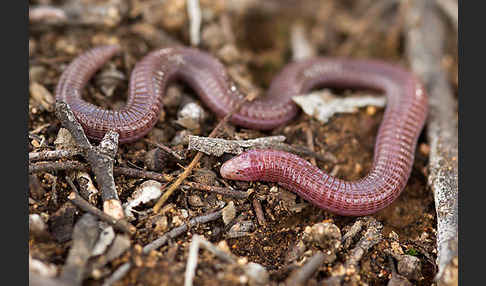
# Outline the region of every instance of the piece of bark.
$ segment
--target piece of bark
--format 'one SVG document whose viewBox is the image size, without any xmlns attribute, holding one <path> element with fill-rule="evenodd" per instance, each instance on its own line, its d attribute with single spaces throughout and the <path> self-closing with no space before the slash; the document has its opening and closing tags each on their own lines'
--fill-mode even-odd
<svg viewBox="0 0 486 286">
<path fill-rule="evenodd" d="M 196 150 L 204 153 L 208 155 L 220 156 L 225 153 L 236 154 L 241 154 L 247 148 L 253 147 L 254 148 L 263 148 L 268 147 L 277 143 L 285 142 L 285 136 L 273 136 L 247 140 L 229 140 L 218 138 L 212 138 L 189 135 L 189 143 L 188 150 Z"/>
</svg>

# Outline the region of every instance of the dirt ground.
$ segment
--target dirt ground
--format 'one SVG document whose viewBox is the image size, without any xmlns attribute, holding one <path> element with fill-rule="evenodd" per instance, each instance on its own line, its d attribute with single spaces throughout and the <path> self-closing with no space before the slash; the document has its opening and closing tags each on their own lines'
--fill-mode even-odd
<svg viewBox="0 0 486 286">
<path fill-rule="evenodd" d="M 307 252 L 292 256 L 307 227 L 323 222 L 336 225 L 343 236 L 360 218 L 338 216 L 310 205 L 297 196 L 274 184 L 259 182 L 246 183 L 223 180 L 219 174 L 219 166 L 232 155 L 217 157 L 204 155 L 187 180 L 210 186 L 232 186 L 238 190 L 251 192 L 248 198 L 240 199 L 188 187 L 180 188 L 167 200 L 160 213 L 152 213 L 152 203 L 138 207 L 133 223 L 137 232 L 131 236 L 128 250 L 102 267 L 97 276 L 87 274 L 82 285 L 100 285 L 123 263 L 130 261 L 133 265 L 129 272 L 113 285 L 183 285 L 192 234 L 200 234 L 213 243 L 224 246 L 234 255 L 263 266 L 269 274 L 268 286 L 281 284 L 319 248 L 314 246 L 308 248 Z M 407 5 L 388 5 L 378 1 L 298 1 L 250 1 L 200 0 L 202 19 L 200 49 L 210 53 L 221 60 L 231 74 L 240 77 L 240 89 L 263 93 L 276 73 L 291 60 L 292 54 L 290 39 L 292 27 L 302 25 L 310 44 L 318 55 L 360 58 L 377 58 L 408 66 L 404 53 L 403 17 Z M 30 23 L 29 48 L 31 96 L 29 100 L 29 152 L 52 150 L 61 125 L 54 113 L 54 89 L 65 67 L 80 53 L 98 45 L 118 43 L 124 48 L 122 54 L 115 57 L 95 76 L 85 89 L 84 98 L 93 103 L 111 109 L 121 106 L 126 99 L 129 77 L 135 63 L 150 51 L 176 43 L 190 46 L 189 19 L 185 0 L 147 1 L 138 0 L 118 1 L 82 0 L 82 9 L 106 5 L 105 13 L 89 19 L 89 10 L 62 23 Z M 422 134 L 417 149 L 412 174 L 404 191 L 392 205 L 371 216 L 383 225 L 380 242 L 364 252 L 355 273 L 347 273 L 341 281 L 342 285 L 388 285 L 401 254 L 413 256 L 421 260 L 417 278 L 408 278 L 413 285 L 434 285 L 433 279 L 436 272 L 436 221 L 433 194 L 427 186 L 429 145 Z M 336 115 L 324 125 L 302 112 L 286 126 L 267 132 L 243 129 L 226 123 L 217 137 L 229 139 L 246 139 L 272 135 L 285 135 L 289 145 L 309 147 L 309 139 L 313 144 L 314 151 L 320 154 L 332 154 L 336 160 L 316 160 L 317 165 L 323 170 L 340 178 L 352 180 L 364 176 L 371 167 L 375 137 L 383 115 L 383 108 L 362 108 L 356 113 Z M 29 237 L 29 252 L 31 257 L 47 264 L 53 264 L 60 273 L 72 244 L 71 236 L 73 227 L 83 213 L 70 203 L 67 197 L 72 190 L 65 178 L 73 171 L 60 171 L 34 173 L 29 177 L 30 189 L 29 214 L 39 214 L 48 227 L 47 238 L 31 233 Z M 208 116 L 198 128 L 188 129 L 175 122 L 178 110 L 189 101 L 200 103 L 194 92 L 182 83 L 171 85 L 164 113 L 154 129 L 143 139 L 133 143 L 120 145 L 114 165 L 147 170 L 146 153 L 155 147 L 146 138 L 170 147 L 184 158 L 182 163 L 169 159 L 161 173 L 178 176 L 189 163 L 197 152 L 188 150 L 182 136 L 188 134 L 207 136 L 220 121 L 206 108 Z M 207 251 L 200 251 L 194 285 L 224 285 L 245 284 L 241 267 L 227 263 Z M 191 218 L 218 209 L 232 201 L 238 210 L 235 219 L 227 225 L 220 219 L 193 227 L 146 256 L 141 253 L 142 247 Z M 310 277 L 306 285 L 320 285 L 348 261 L 352 249 L 364 234 L 366 227 L 349 244 L 340 246 L 334 259 L 321 265 Z M 116 188 L 121 201 L 125 203 L 133 192 L 146 179 L 115 175 Z M 452 56 L 444 64 L 449 67 L 451 83 L 457 88 L 457 59 Z M 29 5 L 51 5 L 69 7 L 66 1 L 31 0 Z M 264 221 L 257 219 L 254 200 L 261 205 Z M 243 222 L 250 227 L 235 235 L 234 226 Z M 343 96 L 360 94 L 356 91 L 331 90 Z M 101 198 L 95 199 L 96 207 L 102 209 Z"/>
</svg>

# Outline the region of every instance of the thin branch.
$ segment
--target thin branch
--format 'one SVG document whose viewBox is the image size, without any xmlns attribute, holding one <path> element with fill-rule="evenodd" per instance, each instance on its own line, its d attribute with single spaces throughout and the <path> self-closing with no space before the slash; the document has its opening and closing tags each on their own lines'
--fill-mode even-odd
<svg viewBox="0 0 486 286">
<path fill-rule="evenodd" d="M 195 234 L 193 236 L 189 251 L 188 260 L 187 260 L 184 285 L 187 286 L 192 286 L 196 271 L 199 249 L 204 248 L 225 262 L 232 264 L 236 264 L 238 258 L 232 254 L 224 251 L 220 249 L 208 241 L 202 236 Z M 243 270 L 249 281 L 249 285 L 268 285 L 268 273 L 266 269 L 258 263 L 250 263 L 244 264 L 238 264 L 238 266 L 242 266 Z"/>
<path fill-rule="evenodd" d="M 199 0 L 186 0 L 188 14 L 189 18 L 190 25 L 190 41 L 192 46 L 198 46 L 200 42 L 200 29 L 202 20 L 201 11 L 199 3 Z"/>
<path fill-rule="evenodd" d="M 109 278 L 106 279 L 102 285 L 105 286 L 109 286 L 122 279 L 128 272 L 131 268 L 132 265 L 131 262 L 126 262 L 116 269 Z"/>
<path fill-rule="evenodd" d="M 220 187 L 214 186 L 210 186 L 194 182 L 185 182 L 184 185 L 194 189 L 200 190 L 217 193 L 223 195 L 239 199 L 245 199 L 249 196 L 247 192 L 239 191 L 234 190 L 230 188 Z"/>
<path fill-rule="evenodd" d="M 84 171 L 88 171 L 90 168 L 88 164 L 79 162 L 77 161 L 65 161 L 63 162 L 40 162 L 32 164 L 29 164 L 29 173 L 53 172 L 56 171 L 71 171 L 75 170 Z"/>
<path fill-rule="evenodd" d="M 165 244 L 170 239 L 172 239 L 180 235 L 186 231 L 191 227 L 196 226 L 194 225 L 205 223 L 216 220 L 222 216 L 222 209 L 214 212 L 197 217 L 193 218 L 187 223 L 175 228 L 148 244 L 143 248 L 143 254 L 147 254 L 151 251 L 159 248 Z"/>
<path fill-rule="evenodd" d="M 198 254 L 200 247 L 202 247 L 208 250 L 215 255 L 224 261 L 228 263 L 235 263 L 236 259 L 233 255 L 225 252 L 221 250 L 209 242 L 205 240 L 202 236 L 195 234 L 192 238 L 192 242 L 191 242 L 187 261 L 184 282 L 184 286 L 192 286 L 196 270 L 198 258 Z"/>
<path fill-rule="evenodd" d="M 53 151 L 32 152 L 29 153 L 29 162 L 42 161 L 58 160 L 61 159 L 71 158 L 81 154 L 81 150 L 51 150 Z"/>
<path fill-rule="evenodd" d="M 132 225 L 123 219 L 117 219 L 103 212 L 90 204 L 86 201 L 79 195 L 72 191 L 68 197 L 74 205 L 75 205 L 84 211 L 88 212 L 96 216 L 100 219 L 110 224 L 117 229 L 132 235 L 136 232 L 136 228 Z"/>
<path fill-rule="evenodd" d="M 300 268 L 293 271 L 285 282 L 285 285 L 304 285 L 307 281 L 314 273 L 324 262 L 325 255 L 320 251 L 315 254 Z"/>
<path fill-rule="evenodd" d="M 29 164 L 29 173 L 53 172 L 54 171 L 89 171 L 90 169 L 89 164 L 83 163 L 76 161 L 66 161 L 62 162 L 40 162 L 32 164 Z M 113 170 L 114 175 L 123 175 L 129 177 L 139 178 L 144 179 L 149 179 L 156 180 L 162 182 L 169 182 L 173 180 L 172 176 L 166 174 L 162 174 L 155 172 L 124 167 L 114 167 Z"/>
<path fill-rule="evenodd" d="M 161 149 L 170 155 L 174 157 L 177 161 L 182 162 L 186 159 L 184 158 L 175 152 L 170 148 L 162 144 L 149 139 L 145 139 L 146 142 L 155 146 Z"/>
<path fill-rule="evenodd" d="M 128 177 L 132 177 L 146 179 L 150 179 L 162 182 L 169 182 L 173 180 L 172 176 L 166 174 L 162 174 L 155 172 L 124 167 L 115 167 L 113 171 L 115 175 L 124 175 Z"/>
<path fill-rule="evenodd" d="M 262 206 L 258 198 L 254 198 L 253 201 L 252 201 L 256 217 L 258 222 L 261 226 L 265 226 L 266 224 L 266 222 L 262 208 Z"/>
</svg>

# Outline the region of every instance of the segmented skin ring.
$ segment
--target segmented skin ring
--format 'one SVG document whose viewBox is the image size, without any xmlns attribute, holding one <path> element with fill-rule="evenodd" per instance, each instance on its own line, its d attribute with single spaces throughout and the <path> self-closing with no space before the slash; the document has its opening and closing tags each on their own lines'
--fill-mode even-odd
<svg viewBox="0 0 486 286">
<path fill-rule="evenodd" d="M 329 175 L 298 156 L 285 152 L 270 150 L 257 150 L 249 151 L 225 162 L 220 170 L 222 176 L 229 179 L 252 181 L 257 180 L 275 182 L 299 195 L 319 207 L 341 215 L 367 215 L 384 208 L 396 199 L 404 188 L 411 173 L 417 141 L 426 119 L 428 106 L 427 96 L 421 83 L 409 72 L 397 66 L 378 61 L 328 58 L 319 57 L 291 63 L 284 68 L 274 79 L 266 95 L 254 101 L 246 103 L 230 120 L 234 124 L 252 129 L 269 130 L 285 124 L 297 114 L 298 109 L 290 97 L 305 93 L 316 87 L 355 88 L 366 88 L 383 92 L 387 99 L 385 113 L 376 138 L 372 168 L 366 176 L 356 181 L 347 181 Z M 108 130 L 116 130 L 120 135 L 119 139 L 121 143 L 134 141 L 147 134 L 157 122 L 162 105 L 162 101 L 167 85 L 175 80 L 181 80 L 188 84 L 208 107 L 219 117 L 226 115 L 243 97 L 227 74 L 223 65 L 216 59 L 204 52 L 191 48 L 177 47 L 160 49 L 150 53 L 136 64 L 130 79 L 127 104 L 121 110 L 106 110 L 84 101 L 81 97 L 82 89 L 101 66 L 120 50 L 120 46 L 102 46 L 91 50 L 81 55 L 70 64 L 61 77 L 56 90 L 56 98 L 68 103 L 90 139 L 100 140 Z"/>
</svg>

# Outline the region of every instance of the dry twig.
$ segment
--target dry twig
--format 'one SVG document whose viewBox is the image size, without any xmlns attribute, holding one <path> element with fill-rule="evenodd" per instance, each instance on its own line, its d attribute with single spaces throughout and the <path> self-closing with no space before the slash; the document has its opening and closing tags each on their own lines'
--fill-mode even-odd
<svg viewBox="0 0 486 286">
<path fill-rule="evenodd" d="M 95 245 L 97 238 L 98 240 L 99 230 L 97 220 L 92 214 L 84 214 L 75 225 L 72 237 L 73 242 L 61 274 L 59 279 L 66 282 L 70 285 L 81 285 L 84 275 L 87 262 L 91 255 L 92 250 Z"/>
<path fill-rule="evenodd" d="M 133 234 L 136 232 L 136 228 L 132 225 L 123 219 L 117 219 L 103 212 L 90 204 L 86 201 L 79 195 L 75 192 L 71 192 L 68 197 L 74 205 L 78 206 L 79 208 L 96 216 L 102 220 L 107 222 L 115 227 L 115 228 L 120 230 L 129 234 Z"/>
<path fill-rule="evenodd" d="M 314 273 L 324 262 L 325 257 L 323 253 L 319 251 L 315 254 L 300 268 L 293 271 L 285 282 L 285 285 L 305 285 L 306 282 Z"/>
<path fill-rule="evenodd" d="M 437 261 L 439 270 L 437 275 L 438 285 L 457 285 L 458 277 L 458 160 L 458 138 L 457 105 L 445 72 L 441 67 L 441 61 L 444 54 L 445 35 L 444 26 L 434 1 L 421 1 L 413 0 L 411 4 L 407 18 L 408 31 L 407 36 L 407 51 L 409 60 L 414 71 L 424 82 L 429 95 L 429 111 L 427 135 L 430 146 L 430 156 L 429 165 L 430 173 L 428 182 L 434 193 L 435 204 L 437 217 L 437 240 L 438 254 Z"/>
<path fill-rule="evenodd" d="M 258 222 L 261 226 L 265 226 L 266 224 L 266 222 L 262 208 L 262 206 L 258 198 L 254 198 L 252 202 Z"/>
<path fill-rule="evenodd" d="M 65 161 L 63 162 L 41 162 L 30 164 L 29 165 L 29 173 L 53 172 L 56 171 L 71 171 L 76 170 L 85 171 L 89 170 L 89 165 L 85 163 L 83 163 L 76 161 Z"/>
<path fill-rule="evenodd" d="M 187 8 L 190 24 L 190 37 L 191 45 L 194 46 L 198 46 L 200 42 L 200 29 L 202 20 L 201 11 L 199 3 L 199 0 L 186 0 Z"/>
<path fill-rule="evenodd" d="M 315 56 L 316 52 L 314 47 L 311 44 L 307 38 L 305 33 L 305 29 L 304 25 L 300 23 L 295 23 L 291 28 L 291 45 L 293 60 L 301 60 Z"/>
<path fill-rule="evenodd" d="M 168 154 L 175 158 L 177 161 L 181 162 L 186 158 L 184 158 L 175 152 L 170 148 L 160 143 L 147 139 L 145 139 L 146 142 L 150 144 L 152 144 L 156 146 L 167 153 Z"/>
<path fill-rule="evenodd" d="M 29 164 L 29 173 L 51 172 L 54 171 L 86 171 L 90 170 L 89 164 L 83 163 L 76 161 L 66 161 L 62 162 L 40 162 L 32 164 Z M 123 175 L 129 177 L 139 178 L 144 179 L 149 179 L 156 180 L 162 182 L 169 182 L 173 180 L 172 176 L 166 174 L 162 174 L 155 172 L 125 167 L 113 167 L 113 175 Z"/>
<path fill-rule="evenodd" d="M 82 151 L 83 156 L 89 163 L 96 177 L 96 180 L 100 189 L 103 202 L 103 208 L 105 212 L 116 218 L 124 218 L 124 213 L 116 191 L 113 174 L 114 158 L 118 148 L 118 140 L 119 134 L 113 131 L 107 132 L 98 146 L 92 146 L 86 136 L 82 127 L 76 119 L 68 104 L 64 102 L 56 102 L 56 115 L 63 125 L 71 134 L 78 146 Z"/>
<path fill-rule="evenodd" d="M 247 192 L 239 191 L 234 190 L 230 188 L 220 187 L 214 186 L 210 186 L 194 182 L 186 182 L 184 185 L 194 189 L 217 193 L 223 195 L 239 199 L 244 199 L 248 198 L 249 194 Z"/>
<path fill-rule="evenodd" d="M 42 161 L 56 160 L 60 159 L 71 158 L 81 154 L 81 151 L 77 150 L 49 150 L 51 151 L 35 152 L 30 152 L 29 155 L 29 162 Z"/>
</svg>

